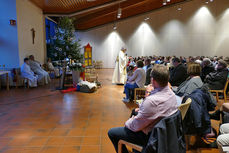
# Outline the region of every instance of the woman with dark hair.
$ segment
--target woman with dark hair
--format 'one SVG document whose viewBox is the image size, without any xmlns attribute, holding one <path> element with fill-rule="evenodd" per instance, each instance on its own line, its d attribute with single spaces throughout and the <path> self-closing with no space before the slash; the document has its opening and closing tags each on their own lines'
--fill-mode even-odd
<svg viewBox="0 0 229 153">
<path fill-rule="evenodd" d="M 130 100 L 130 90 L 134 90 L 136 88 L 140 88 L 144 87 L 145 82 L 146 78 L 146 74 L 144 69 L 143 68 L 144 65 L 142 61 L 137 61 L 137 69 L 135 70 L 133 75 L 129 78 L 128 79 L 126 85 L 124 87 L 125 92 L 126 96 L 122 101 L 125 102 L 129 102 Z"/>
</svg>

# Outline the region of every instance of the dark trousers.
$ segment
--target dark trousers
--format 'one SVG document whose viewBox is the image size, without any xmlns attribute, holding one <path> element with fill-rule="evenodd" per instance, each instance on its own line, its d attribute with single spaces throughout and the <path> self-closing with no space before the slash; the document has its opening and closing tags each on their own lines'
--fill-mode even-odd
<svg viewBox="0 0 229 153">
<path fill-rule="evenodd" d="M 112 128 L 108 131 L 108 135 L 114 146 L 117 153 L 118 153 L 118 143 L 120 139 L 132 143 L 142 146 L 146 145 L 147 142 L 149 137 L 144 133 L 142 131 L 136 132 L 134 132 L 125 127 L 115 127 L 117 128 Z M 128 153 L 127 149 L 123 144 L 122 149 L 122 153 Z"/>
</svg>

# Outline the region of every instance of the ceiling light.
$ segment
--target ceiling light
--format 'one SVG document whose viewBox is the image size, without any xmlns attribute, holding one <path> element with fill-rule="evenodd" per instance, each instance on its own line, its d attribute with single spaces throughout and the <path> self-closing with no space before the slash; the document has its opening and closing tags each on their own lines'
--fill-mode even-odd
<svg viewBox="0 0 229 153">
<path fill-rule="evenodd" d="M 215 0 L 210 0 L 210 2 L 213 2 Z"/>
<path fill-rule="evenodd" d="M 122 12 L 121 8 L 118 8 L 118 15 L 120 15 L 121 17 Z"/>
<path fill-rule="evenodd" d="M 167 0 L 167 2 L 170 2 L 172 0 Z"/>
<path fill-rule="evenodd" d="M 166 5 L 167 4 L 167 0 L 163 0 L 163 5 Z"/>
<path fill-rule="evenodd" d="M 119 6 L 117 14 L 117 18 L 121 18 L 122 12 L 121 8 L 119 7 L 121 6 Z"/>
<path fill-rule="evenodd" d="M 208 1 L 204 2 L 207 4 L 208 4 Z"/>
</svg>

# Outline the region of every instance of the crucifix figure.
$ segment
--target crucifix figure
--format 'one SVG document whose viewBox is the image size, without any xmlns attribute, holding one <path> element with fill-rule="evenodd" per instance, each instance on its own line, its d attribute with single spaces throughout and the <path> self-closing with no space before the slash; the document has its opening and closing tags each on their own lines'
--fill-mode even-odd
<svg viewBox="0 0 229 153">
<path fill-rule="evenodd" d="M 35 35 L 36 30 L 35 32 L 34 28 L 31 29 L 32 35 L 32 42 L 34 45 Z"/>
</svg>

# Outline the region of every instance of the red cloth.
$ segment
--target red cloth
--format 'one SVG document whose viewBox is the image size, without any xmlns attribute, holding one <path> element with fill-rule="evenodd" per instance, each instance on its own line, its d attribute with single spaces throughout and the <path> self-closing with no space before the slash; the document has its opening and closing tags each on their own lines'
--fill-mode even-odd
<svg viewBox="0 0 229 153">
<path fill-rule="evenodd" d="M 76 91 L 76 88 L 70 87 L 72 88 L 69 88 L 65 90 L 61 90 L 62 93 L 66 93 L 74 91 Z"/>
</svg>

